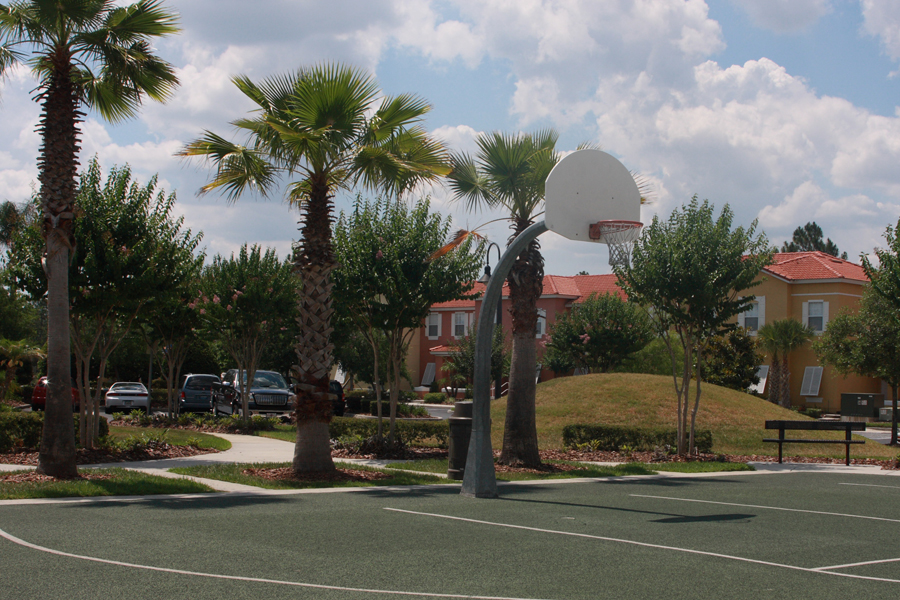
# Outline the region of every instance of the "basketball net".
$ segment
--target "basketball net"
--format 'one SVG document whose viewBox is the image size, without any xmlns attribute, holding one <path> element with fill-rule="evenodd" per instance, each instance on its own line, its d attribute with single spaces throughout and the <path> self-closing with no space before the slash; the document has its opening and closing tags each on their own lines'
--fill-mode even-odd
<svg viewBox="0 0 900 600">
<path fill-rule="evenodd" d="M 590 238 L 604 244 L 608 245 L 609 251 L 609 265 L 629 267 L 631 254 L 634 243 L 639 237 L 643 225 L 640 221 L 606 220 L 590 225 Z"/>
</svg>

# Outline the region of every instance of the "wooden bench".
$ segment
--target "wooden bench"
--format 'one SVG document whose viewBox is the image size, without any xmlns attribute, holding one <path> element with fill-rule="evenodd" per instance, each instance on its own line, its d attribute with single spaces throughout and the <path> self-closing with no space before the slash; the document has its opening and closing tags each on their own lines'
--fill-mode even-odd
<svg viewBox="0 0 900 600">
<path fill-rule="evenodd" d="M 846 448 L 846 465 L 850 466 L 850 444 L 864 444 L 865 440 L 851 440 L 851 431 L 862 431 L 866 430 L 866 424 L 862 422 L 832 421 L 802 421 L 770 420 L 765 422 L 765 429 L 777 429 L 779 433 L 779 438 L 764 438 L 763 442 L 773 442 L 778 443 L 778 462 L 782 464 L 782 446 L 786 443 L 817 443 L 844 444 Z M 784 438 L 787 430 L 818 431 L 845 431 L 845 439 L 841 440 L 825 439 L 808 439 Z"/>
</svg>

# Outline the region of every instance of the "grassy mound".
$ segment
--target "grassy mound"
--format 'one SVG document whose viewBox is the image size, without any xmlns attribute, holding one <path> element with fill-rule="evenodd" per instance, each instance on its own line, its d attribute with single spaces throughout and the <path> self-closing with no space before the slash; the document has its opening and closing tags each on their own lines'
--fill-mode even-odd
<svg viewBox="0 0 900 600">
<path fill-rule="evenodd" d="M 538 385 L 536 400 L 538 440 L 541 449 L 562 449 L 562 427 L 576 423 L 596 423 L 656 427 L 676 427 L 676 400 L 672 378 L 654 375 L 615 373 L 559 378 Z M 759 398 L 733 390 L 703 383 L 696 427 L 710 429 L 713 433 L 713 450 L 718 453 L 748 455 L 777 455 L 777 444 L 761 442 L 764 437 L 777 436 L 777 432 L 764 430 L 764 421 L 773 419 L 802 420 L 809 418 Z M 833 444 L 785 444 L 785 456 L 843 456 L 844 446 Z M 865 445 L 851 447 L 851 457 L 895 458 L 899 450 L 868 440 Z M 492 402 L 492 443 L 495 448 L 501 448 L 506 411 L 506 400 Z M 832 432 L 793 432 L 794 437 L 841 438 L 844 433 Z"/>
</svg>

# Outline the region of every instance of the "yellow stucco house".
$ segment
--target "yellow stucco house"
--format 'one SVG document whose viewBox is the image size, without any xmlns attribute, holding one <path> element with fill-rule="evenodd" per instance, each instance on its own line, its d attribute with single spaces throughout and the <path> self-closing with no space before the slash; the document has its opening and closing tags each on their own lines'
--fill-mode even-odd
<svg viewBox="0 0 900 600">
<path fill-rule="evenodd" d="M 819 335 L 827 329 L 829 320 L 845 308 L 856 312 L 865 287 L 869 281 L 860 265 L 820 252 L 775 253 L 773 264 L 763 269 L 758 278 L 763 282 L 751 290 L 756 297 L 752 307 L 738 317 L 738 324 L 749 329 L 753 336 L 765 323 L 792 317 L 808 325 Z M 820 408 L 829 414 L 841 411 L 841 394 L 884 394 L 881 379 L 851 375 L 845 376 L 835 372 L 831 366 L 821 366 L 809 343 L 789 355 L 791 405 L 798 408 Z M 764 389 L 767 382 L 762 380 L 756 390 Z M 762 367 L 760 374 L 765 376 L 768 370 Z M 771 358 L 767 356 L 767 366 L 771 366 Z"/>
</svg>

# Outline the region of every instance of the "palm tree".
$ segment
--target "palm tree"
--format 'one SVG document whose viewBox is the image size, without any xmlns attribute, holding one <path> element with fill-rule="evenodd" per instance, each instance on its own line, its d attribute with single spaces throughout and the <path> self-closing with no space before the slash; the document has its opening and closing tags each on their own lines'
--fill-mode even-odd
<svg viewBox="0 0 900 600">
<path fill-rule="evenodd" d="M 509 211 L 512 231 L 508 244 L 532 224 L 543 202 L 546 178 L 560 158 L 555 149 L 558 134 L 551 129 L 531 134 L 506 134 L 497 132 L 479 137 L 477 158 L 464 154 L 454 156 L 450 184 L 456 198 L 465 200 L 470 210 L 482 208 L 501 208 Z M 535 410 L 536 381 L 534 372 L 536 363 L 535 329 L 538 316 L 536 304 L 542 293 L 543 263 L 539 244 L 536 239 L 519 255 L 508 277 L 512 323 L 512 344 L 506 419 L 500 463 L 510 465 L 539 466 L 540 460 L 537 438 Z"/>
<path fill-rule="evenodd" d="M 758 330 L 758 338 L 761 344 L 771 358 L 772 362 L 769 400 L 787 408 L 791 408 L 790 389 L 789 354 L 813 338 L 815 333 L 811 328 L 792 318 L 773 321 L 765 325 Z"/>
<path fill-rule="evenodd" d="M 45 239 L 48 288 L 48 392 L 38 471 L 58 478 L 77 477 L 70 385 L 71 381 L 68 306 L 68 256 L 74 245 L 73 227 L 80 130 L 81 107 L 93 108 L 109 121 L 116 122 L 135 115 L 145 95 L 160 102 L 168 97 L 178 83 L 171 65 L 153 55 L 152 39 L 178 32 L 176 14 L 165 9 L 158 0 L 141 0 L 128 6 L 119 6 L 112 0 L 25 0 L 0 4 L 0 76 L 20 60 L 26 60 L 39 80 L 37 98 L 41 105 L 40 132 L 42 139 L 39 160 L 40 201 L 43 214 L 43 235 Z"/>
<path fill-rule="evenodd" d="M 44 353 L 41 349 L 29 345 L 26 340 L 17 341 L 5 340 L 0 340 L 0 366 L 6 369 L 4 380 L 0 389 L 0 400 L 5 399 L 7 393 L 11 385 L 15 378 L 16 372 L 25 362 L 44 357 Z"/>
<path fill-rule="evenodd" d="M 295 383 L 295 405 L 298 426 L 293 468 L 296 472 L 322 472 L 335 470 L 331 459 L 328 426 L 331 416 L 329 377 L 333 361 L 330 275 L 335 266 L 331 228 L 334 192 L 358 185 L 397 197 L 425 181 L 450 172 L 444 146 L 430 137 L 418 123 L 431 106 L 422 99 L 407 94 L 377 100 L 380 94 L 376 81 L 360 70 L 337 64 L 326 64 L 256 83 L 243 76 L 233 78 L 235 85 L 258 106 L 255 115 L 231 123 L 248 138 L 248 146 L 237 145 L 209 131 L 179 152 L 183 156 L 204 156 L 216 166 L 215 178 L 202 189 L 202 193 L 222 188 L 231 202 L 248 190 L 267 195 L 274 190 L 280 177 L 290 178 L 286 200 L 301 209 L 301 240 L 293 258 L 299 278 L 300 333 L 294 345 L 299 363 L 291 370 Z"/>
</svg>

